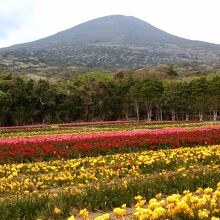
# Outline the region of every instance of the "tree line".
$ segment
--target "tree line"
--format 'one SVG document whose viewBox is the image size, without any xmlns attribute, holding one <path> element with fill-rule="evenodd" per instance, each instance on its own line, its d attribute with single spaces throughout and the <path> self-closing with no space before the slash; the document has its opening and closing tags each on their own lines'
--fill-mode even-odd
<svg viewBox="0 0 220 220">
<path fill-rule="evenodd" d="M 205 76 L 189 81 L 173 80 L 163 81 L 148 79 L 135 79 L 131 77 L 125 77 L 119 74 L 109 75 L 102 73 L 92 72 L 83 74 L 68 80 L 41 79 L 35 80 L 25 77 L 10 75 L 0 75 L 0 123 L 2 126 L 46 123 L 61 123 L 75 121 L 119 120 L 127 120 L 132 119 L 153 121 L 154 120 L 201 120 L 218 120 L 220 104 L 220 77 L 218 76 L 208 80 Z"/>
</svg>

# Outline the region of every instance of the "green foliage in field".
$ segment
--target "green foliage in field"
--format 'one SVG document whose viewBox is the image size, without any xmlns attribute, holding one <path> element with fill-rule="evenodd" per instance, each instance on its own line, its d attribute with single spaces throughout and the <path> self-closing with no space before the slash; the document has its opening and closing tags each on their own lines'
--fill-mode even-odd
<svg viewBox="0 0 220 220">
<path fill-rule="evenodd" d="M 145 77 L 141 78 L 136 78 L 130 73 L 123 72 L 113 75 L 100 72 L 89 72 L 77 76 L 69 80 L 33 79 L 11 75 L 0 75 L 0 111 L 1 115 L 0 120 L 0 125 L 17 125 L 43 123 L 58 123 L 74 121 L 91 121 L 108 120 L 128 119 L 166 120 L 217 120 L 219 116 L 220 98 L 220 78 L 217 73 L 209 77 L 200 77 L 189 80 L 171 80 L 161 81 Z M 170 67 L 169 71 L 173 74 L 174 70 Z"/>
</svg>

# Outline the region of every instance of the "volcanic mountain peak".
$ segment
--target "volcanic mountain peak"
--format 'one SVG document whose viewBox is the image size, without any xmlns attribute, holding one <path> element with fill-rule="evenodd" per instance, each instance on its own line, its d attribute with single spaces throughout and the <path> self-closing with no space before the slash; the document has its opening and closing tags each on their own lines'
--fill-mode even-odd
<svg viewBox="0 0 220 220">
<path fill-rule="evenodd" d="M 91 20 L 42 39 L 27 43 L 15 45 L 8 48 L 1 49 L 0 60 L 0 65 L 20 65 L 24 67 L 35 66 L 58 66 L 89 67 L 115 68 L 120 67 L 138 67 L 146 65 L 150 65 L 167 63 L 190 62 L 195 63 L 217 65 L 220 61 L 220 46 L 204 42 L 189 40 L 175 36 L 159 29 L 144 21 L 132 16 L 113 15 L 103 17 Z M 1 54 L 4 59 L 1 60 Z"/>
<path fill-rule="evenodd" d="M 167 33 L 155 27 L 148 23 L 137 18 L 132 16 L 115 15 L 111 15 L 91 20 L 71 28 L 63 31 L 56 34 L 40 40 L 36 41 L 36 43 L 60 43 L 87 44 L 117 44 L 121 45 L 129 44 L 136 45 L 145 44 L 150 42 L 179 43 L 185 43 L 189 41 Z"/>
</svg>

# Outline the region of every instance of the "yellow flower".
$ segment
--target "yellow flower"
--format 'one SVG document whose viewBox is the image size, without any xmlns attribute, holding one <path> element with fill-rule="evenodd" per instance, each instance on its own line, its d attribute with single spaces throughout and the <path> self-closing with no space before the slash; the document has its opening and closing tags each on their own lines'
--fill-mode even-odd
<svg viewBox="0 0 220 220">
<path fill-rule="evenodd" d="M 135 207 L 139 207 L 139 208 L 143 207 L 146 202 L 146 200 L 142 200 L 138 201 L 136 205 L 135 206 Z"/>
<path fill-rule="evenodd" d="M 81 210 L 80 210 L 79 214 L 82 218 L 84 220 L 88 220 L 89 219 L 88 214 L 88 212 L 86 208 Z"/>
<path fill-rule="evenodd" d="M 75 220 L 74 216 L 70 216 L 70 218 L 69 216 L 67 220 Z"/>
<path fill-rule="evenodd" d="M 162 193 L 160 193 L 156 195 L 156 197 L 157 199 L 161 199 L 162 197 Z"/>
<path fill-rule="evenodd" d="M 220 218 L 218 217 L 214 217 L 214 216 L 210 219 L 213 220 L 220 220 Z"/>
<path fill-rule="evenodd" d="M 123 209 L 126 209 L 126 204 L 124 204 L 120 207 Z"/>
<path fill-rule="evenodd" d="M 177 171 L 180 172 L 186 169 L 184 168 L 186 167 L 180 167 L 182 168 L 178 168 Z"/>
<path fill-rule="evenodd" d="M 194 215 L 192 210 L 189 206 L 185 201 L 179 201 L 179 203 L 178 201 L 176 205 L 172 210 L 173 214 L 183 213 L 184 214 L 188 216 L 192 216 L 191 217 Z"/>
<path fill-rule="evenodd" d="M 135 200 L 139 201 L 142 200 L 143 197 L 139 195 L 135 197 Z"/>
<path fill-rule="evenodd" d="M 214 189 L 207 187 L 209 188 L 204 189 L 204 193 L 207 194 L 211 194 L 213 190 Z"/>
<path fill-rule="evenodd" d="M 211 201 L 211 206 L 215 208 L 216 206 L 217 208 L 217 203 L 216 199 L 213 198 Z"/>
<path fill-rule="evenodd" d="M 166 210 L 162 207 L 157 207 L 153 210 L 152 219 L 160 219 L 166 212 Z"/>
<path fill-rule="evenodd" d="M 121 208 L 117 208 L 113 209 L 113 211 L 117 218 L 118 217 L 123 218 L 125 216 L 126 212 L 126 210 Z"/>
<path fill-rule="evenodd" d="M 149 219 L 149 217 L 151 217 L 153 213 L 152 210 L 148 209 L 140 208 L 136 208 L 136 212 L 134 212 L 134 219 L 141 220 L 145 219 Z"/>
<path fill-rule="evenodd" d="M 190 193 L 190 190 L 185 190 L 184 189 L 183 194 L 185 194 L 185 195 Z"/>
<path fill-rule="evenodd" d="M 123 185 L 126 189 L 128 186 L 128 181 L 126 179 L 123 183 Z"/>
<path fill-rule="evenodd" d="M 209 211 L 205 209 L 201 210 L 199 210 L 198 213 L 199 218 L 202 219 L 208 218 L 209 214 Z"/>
<path fill-rule="evenodd" d="M 110 214 L 104 214 L 95 218 L 93 219 L 96 220 L 109 220 Z"/>
<path fill-rule="evenodd" d="M 174 194 L 172 195 L 167 197 L 166 199 L 168 203 L 177 203 L 179 201 L 180 195 L 178 194 Z"/>
<path fill-rule="evenodd" d="M 203 193 L 203 189 L 202 188 L 198 188 L 196 191 L 197 194 L 199 194 Z"/>
<path fill-rule="evenodd" d="M 54 213 L 58 215 L 61 214 L 61 210 L 59 208 L 55 207 L 54 209 Z"/>
<path fill-rule="evenodd" d="M 79 215 L 81 216 L 87 214 L 88 214 L 88 212 L 86 208 L 81 210 L 80 209 Z"/>
</svg>

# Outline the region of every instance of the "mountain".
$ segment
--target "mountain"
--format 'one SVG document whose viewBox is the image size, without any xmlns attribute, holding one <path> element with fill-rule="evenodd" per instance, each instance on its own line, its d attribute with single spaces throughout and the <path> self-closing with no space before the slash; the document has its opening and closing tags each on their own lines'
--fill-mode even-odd
<svg viewBox="0 0 220 220">
<path fill-rule="evenodd" d="M 91 67 L 114 68 L 123 67 L 137 67 L 165 63 L 188 62 L 211 65 L 217 65 L 220 61 L 220 45 L 213 44 L 199 41 L 195 41 L 189 40 L 175 36 L 159 29 L 146 22 L 132 16 L 112 15 L 95 19 L 81 24 L 48 37 L 32 42 L 16 45 L 6 48 L 0 49 L 0 65 L 12 66 L 25 68 L 30 67 L 34 67 L 38 68 L 43 67 L 52 66 Z"/>
<path fill-rule="evenodd" d="M 76 26 L 67 30 L 60 32 L 56 34 L 40 40 L 34 42 L 30 44 L 26 44 L 26 46 L 39 45 L 63 43 L 80 44 L 102 44 L 127 45 L 125 44 L 134 45 L 144 45 L 149 42 L 153 42 L 176 43 L 186 43 L 189 41 L 177 37 L 160 30 L 149 24 L 137 18 L 130 16 L 126 16 L 114 15 L 112 16 L 108 16 L 92 20 Z"/>
</svg>

